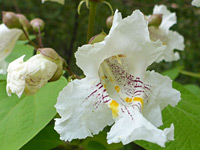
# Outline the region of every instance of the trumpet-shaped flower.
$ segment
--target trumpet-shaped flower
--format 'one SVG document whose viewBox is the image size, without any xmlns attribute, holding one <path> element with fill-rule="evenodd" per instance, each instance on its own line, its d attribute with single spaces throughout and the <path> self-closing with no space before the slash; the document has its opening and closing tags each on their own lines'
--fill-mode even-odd
<svg viewBox="0 0 200 150">
<path fill-rule="evenodd" d="M 65 0 L 42 0 L 42 4 L 43 3 L 47 1 L 57 2 L 64 5 Z"/>
<path fill-rule="evenodd" d="M 73 139 L 82 139 L 99 133 L 105 126 L 113 124 L 110 131 L 107 136 L 108 143 L 114 143 L 121 142 L 125 144 L 129 143 L 135 140 L 144 140 L 155 143 L 163 147 L 167 141 L 173 140 L 174 134 L 174 128 L 173 124 L 168 128 L 161 130 L 156 127 L 162 125 L 162 118 L 161 111 L 169 104 L 174 107 L 180 99 L 180 93 L 172 88 L 172 81 L 167 77 L 159 74 L 153 71 L 146 71 L 147 67 L 153 63 L 163 52 L 165 48 L 161 41 L 154 41 L 150 40 L 147 21 L 144 18 L 144 16 L 138 9 L 129 16 L 123 19 L 120 13 L 116 10 L 114 17 L 113 24 L 109 33 L 103 41 L 98 43 L 84 45 L 78 49 L 76 55 L 77 65 L 83 70 L 86 77 L 80 80 L 75 80 L 71 82 L 60 92 L 57 103 L 55 107 L 61 118 L 57 118 L 55 124 L 55 129 L 59 133 L 62 140 L 69 141 Z"/>
<path fill-rule="evenodd" d="M 6 73 L 6 69 L 8 64 L 5 60 L 5 59 L 12 51 L 14 47 L 16 42 L 22 33 L 22 31 L 18 29 L 9 29 L 3 24 L 1 24 L 0 27 L 0 74 L 4 74 Z"/>
<path fill-rule="evenodd" d="M 10 63 L 8 67 L 7 84 L 6 90 L 8 95 L 11 96 L 11 93 L 16 93 L 19 99 L 24 92 L 26 95 L 30 95 L 34 94 L 50 80 L 56 71 L 57 69 L 57 65 L 53 62 L 49 60 L 44 56 L 41 54 L 37 54 L 29 59 L 28 61 L 24 62 L 23 59 L 26 56 L 24 55 Z"/>
<path fill-rule="evenodd" d="M 177 21 L 176 14 L 174 13 L 172 13 L 168 10 L 167 10 L 166 6 L 162 5 L 159 6 L 157 5 L 154 7 L 153 14 L 162 14 L 162 21 L 159 27 L 150 26 L 149 29 L 150 34 L 150 38 L 154 41 L 158 40 L 158 39 L 162 41 L 164 46 L 165 44 L 166 46 L 166 48 L 164 52 L 156 61 L 157 62 L 164 60 L 168 62 L 178 60 L 180 57 L 178 52 L 174 52 L 174 49 L 183 50 L 184 50 L 184 38 L 178 33 L 174 31 L 169 30 L 170 27 L 174 25 Z"/>
<path fill-rule="evenodd" d="M 192 3 L 193 6 L 200 7 L 200 0 L 193 0 Z"/>
</svg>

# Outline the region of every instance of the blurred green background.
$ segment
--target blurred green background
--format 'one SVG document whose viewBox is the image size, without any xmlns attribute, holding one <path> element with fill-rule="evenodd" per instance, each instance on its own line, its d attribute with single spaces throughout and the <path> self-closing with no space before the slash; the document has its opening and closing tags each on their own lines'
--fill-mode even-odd
<svg viewBox="0 0 200 150">
<path fill-rule="evenodd" d="M 40 0 L 0 0 L 0 11 L 11 11 L 21 13 L 23 14 L 30 20 L 37 17 L 41 18 L 45 21 L 46 25 L 43 34 L 43 42 L 45 47 L 49 47 L 53 48 L 62 56 L 66 59 L 70 67 L 75 73 L 82 74 L 81 70 L 75 65 L 74 53 L 78 47 L 86 43 L 86 38 L 88 18 L 88 10 L 85 5 L 82 5 L 81 12 L 80 16 L 77 13 L 77 7 L 80 1 L 81 0 L 65 0 L 65 4 L 64 6 L 57 3 L 49 2 L 42 4 Z M 177 24 L 172 27 L 171 29 L 178 32 L 185 37 L 185 50 L 182 52 L 180 52 L 181 58 L 179 61 L 170 63 L 163 62 L 158 64 L 154 64 L 149 68 L 155 70 L 158 72 L 163 72 L 175 68 L 183 68 L 188 71 L 198 73 L 200 72 L 200 31 L 199 33 L 200 25 L 200 8 L 192 6 L 190 0 L 108 0 L 112 6 L 114 10 L 117 9 L 122 13 L 124 17 L 131 14 L 134 9 L 139 9 L 146 15 L 151 14 L 153 10 L 154 5 L 159 4 L 163 4 L 167 6 L 170 11 L 176 12 L 177 18 Z M 108 33 L 105 22 L 107 17 L 111 15 L 110 9 L 107 5 L 103 4 L 99 4 L 97 8 L 97 13 L 95 27 L 95 34 L 99 33 L 103 30 Z M 185 84 L 194 84 L 199 85 L 200 83 L 199 78 L 196 78 L 180 74 L 179 75 L 176 80 L 180 83 Z M 84 146 L 77 147 L 80 143 L 85 141 L 76 141 L 75 139 L 74 143 L 67 143 L 68 149 L 82 149 Z M 133 144 L 128 145 L 123 147 L 122 150 L 142 149 Z M 48 131 L 50 127 L 49 127 L 40 133 L 39 134 L 39 138 L 42 138 L 43 133 Z M 66 149 L 66 142 L 64 146 L 59 146 L 54 150 L 61 149 Z M 52 129 L 50 134 L 58 136 Z M 91 147 L 95 146 L 94 141 L 90 145 Z M 57 143 L 63 145 L 61 141 Z M 105 148 L 100 146 L 100 150 Z M 57 140 L 51 140 L 55 142 Z M 31 149 L 29 148 L 23 148 L 26 149 Z M 1 15 L 0 19 L 2 19 Z"/>
</svg>

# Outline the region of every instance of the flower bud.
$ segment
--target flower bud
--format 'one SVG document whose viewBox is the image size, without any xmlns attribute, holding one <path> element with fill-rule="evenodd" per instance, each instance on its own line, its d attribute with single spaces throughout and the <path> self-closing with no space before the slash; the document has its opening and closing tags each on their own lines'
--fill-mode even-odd
<svg viewBox="0 0 200 150">
<path fill-rule="evenodd" d="M 113 20 L 113 16 L 109 16 L 106 21 L 106 25 L 108 29 L 109 27 L 109 30 L 112 26 Z"/>
<path fill-rule="evenodd" d="M 27 30 L 31 28 L 30 22 L 28 20 L 23 14 L 16 14 L 16 15 L 19 19 L 19 20 L 23 27 Z"/>
<path fill-rule="evenodd" d="M 30 23 L 34 31 L 38 32 L 40 28 L 40 31 L 43 31 L 45 24 L 43 20 L 39 18 L 36 18 L 32 20 L 31 21 Z"/>
<path fill-rule="evenodd" d="M 10 97 L 12 93 L 16 93 L 19 98 L 20 98 L 23 93 L 27 95 L 33 95 L 50 80 L 55 73 L 57 69 L 57 65 L 53 62 L 48 59 L 41 54 L 37 54 L 30 58 L 28 61 L 24 62 L 23 59 L 25 55 L 15 60 L 9 64 L 7 71 L 8 71 L 7 78 L 7 85 L 6 87 L 7 93 Z"/>
<path fill-rule="evenodd" d="M 160 14 L 153 14 L 153 16 L 152 14 L 150 18 L 148 18 L 148 22 L 149 22 L 148 26 L 155 26 L 156 27 L 160 26 L 160 25 L 162 21 L 162 16 L 164 15 Z"/>
<path fill-rule="evenodd" d="M 56 69 L 55 73 L 49 81 L 52 82 L 50 81 L 55 81 L 59 79 L 62 76 L 63 72 L 63 67 L 66 66 L 66 62 L 63 58 L 59 56 L 55 50 L 51 48 L 41 48 L 36 50 L 39 51 L 43 56 L 47 57 L 50 61 L 54 62 L 57 66 L 57 71 Z"/>
<path fill-rule="evenodd" d="M 101 34 L 96 35 L 89 40 L 88 44 L 92 44 L 100 42 L 104 40 L 104 38 L 108 35 L 104 32 L 99 33 Z"/>
<path fill-rule="evenodd" d="M 2 12 L 3 16 L 3 22 L 7 27 L 11 29 L 14 28 L 22 29 L 22 26 L 20 22 L 18 17 L 17 17 L 15 13 L 11 12 Z"/>
</svg>

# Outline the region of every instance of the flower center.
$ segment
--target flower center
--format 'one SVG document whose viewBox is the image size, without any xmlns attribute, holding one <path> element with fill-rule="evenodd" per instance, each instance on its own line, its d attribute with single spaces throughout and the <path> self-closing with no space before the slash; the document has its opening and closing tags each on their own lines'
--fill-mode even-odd
<svg viewBox="0 0 200 150">
<path fill-rule="evenodd" d="M 139 77 L 135 77 L 132 75 L 127 72 L 128 66 L 125 65 L 125 56 L 123 55 L 116 55 L 118 56 L 113 56 L 103 61 L 99 69 L 99 73 L 100 79 L 102 84 L 106 90 L 109 96 L 112 100 L 109 106 L 112 111 L 113 115 L 113 117 L 117 116 L 118 109 L 119 105 L 122 105 L 128 107 L 137 107 L 141 112 L 143 108 L 143 107 L 148 101 L 148 94 L 147 94 L 150 90 L 151 85 L 145 84 L 143 83 Z"/>
</svg>

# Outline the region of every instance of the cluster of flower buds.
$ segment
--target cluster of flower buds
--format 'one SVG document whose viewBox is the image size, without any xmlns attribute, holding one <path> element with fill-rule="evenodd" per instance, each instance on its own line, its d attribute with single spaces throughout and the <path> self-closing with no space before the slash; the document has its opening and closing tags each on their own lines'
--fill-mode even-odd
<svg viewBox="0 0 200 150">
<path fill-rule="evenodd" d="M 22 14 L 17 14 L 13 12 L 4 12 L 6 11 L 2 12 L 3 16 L 3 22 L 7 27 L 11 29 L 16 28 L 24 30 L 27 32 L 30 31 L 36 31 L 34 32 L 42 31 L 44 28 L 45 24 L 43 20 L 38 18 L 36 18 L 32 20 L 29 23 L 29 20 Z"/>
</svg>

